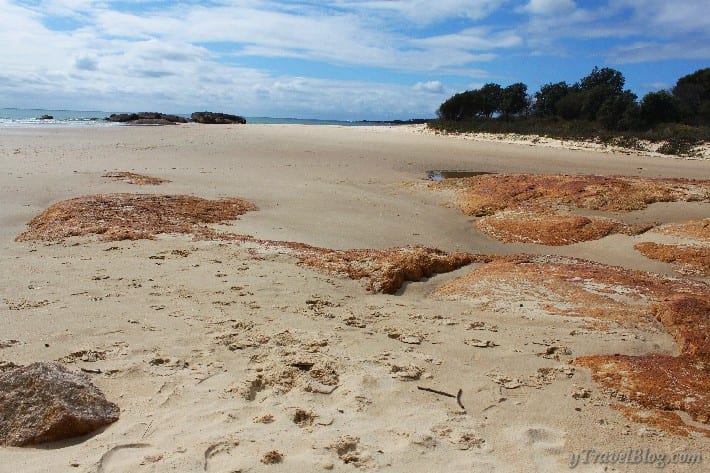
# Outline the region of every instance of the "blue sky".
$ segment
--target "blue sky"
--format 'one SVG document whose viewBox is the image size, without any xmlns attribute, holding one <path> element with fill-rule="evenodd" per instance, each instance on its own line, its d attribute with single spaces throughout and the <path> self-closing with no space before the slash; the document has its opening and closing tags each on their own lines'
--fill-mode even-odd
<svg viewBox="0 0 710 473">
<path fill-rule="evenodd" d="M 344 119 L 402 119 L 433 116 L 439 104 L 454 93 L 495 81 L 504 86 L 522 80 L 533 94 L 542 84 L 560 81 L 575 82 L 597 66 L 618 68 L 627 79 L 627 86 L 640 96 L 650 91 L 671 87 L 679 77 L 710 65 L 710 18 L 707 0 L 600 0 L 336 0 L 331 2 L 268 0 L 161 0 L 0 0 L 0 107 L 129 111 L 155 111 L 186 113 L 203 109 L 256 116 Z"/>
</svg>

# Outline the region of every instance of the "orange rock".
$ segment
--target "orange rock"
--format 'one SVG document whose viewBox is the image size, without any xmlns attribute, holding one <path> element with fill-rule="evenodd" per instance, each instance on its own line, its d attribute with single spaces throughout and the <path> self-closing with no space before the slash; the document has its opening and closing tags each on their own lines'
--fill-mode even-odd
<svg viewBox="0 0 710 473">
<path fill-rule="evenodd" d="M 385 249 L 369 249 L 335 250 L 297 245 L 297 256 L 304 265 L 315 268 L 328 274 L 343 275 L 355 280 L 367 279 L 367 291 L 391 294 L 396 292 L 405 281 L 417 281 L 437 273 L 443 273 L 451 271 L 473 262 L 490 261 L 491 257 L 458 252 L 448 253 L 432 248 L 420 246 L 408 246 Z"/>
<path fill-rule="evenodd" d="M 613 355 L 597 355 L 577 358 L 573 364 L 590 368 L 594 380 L 622 397 L 647 409 L 665 411 L 686 411 L 696 422 L 709 423 L 710 417 L 710 358 L 684 355 L 675 357 L 669 355 L 651 354 L 643 356 Z"/>
<path fill-rule="evenodd" d="M 710 438 L 710 429 L 707 429 L 686 424 L 682 419 L 680 415 L 675 412 L 654 410 L 647 410 L 630 406 L 615 404 L 610 406 L 612 409 L 620 411 L 624 416 L 635 422 L 648 424 L 676 435 L 685 437 L 689 436 L 690 432 L 698 432 Z"/>
<path fill-rule="evenodd" d="M 476 222 L 476 228 L 500 241 L 508 242 L 532 243 L 556 246 L 599 239 L 613 233 L 621 233 L 634 234 L 647 229 L 643 227 L 633 227 L 613 219 L 601 217 L 589 217 L 569 214 L 565 215 L 557 214 L 547 211 L 534 212 L 518 210 L 508 210 L 484 217 Z"/>
<path fill-rule="evenodd" d="M 649 273 L 572 258 L 553 256 L 513 255 L 498 258 L 439 288 L 432 294 L 437 297 L 470 299 L 485 308 L 494 308 L 501 304 L 508 306 L 512 303 L 525 301 L 551 314 L 567 316 L 592 317 L 630 327 L 659 327 L 653 312 L 653 304 L 680 294 L 701 296 L 708 292 L 708 284 L 688 279 L 669 278 Z"/>
<path fill-rule="evenodd" d="M 159 233 L 173 233 L 192 234 L 197 238 L 208 239 L 219 238 L 221 233 L 204 226 L 211 223 L 224 223 L 237 218 L 248 211 L 257 210 L 256 206 L 248 201 L 233 198 L 214 200 L 210 200 L 184 195 L 123 194 L 99 194 L 70 199 L 56 203 L 28 222 L 29 230 L 17 237 L 16 241 L 40 240 L 57 241 L 68 237 L 95 234 L 104 240 L 153 239 Z"/>
<path fill-rule="evenodd" d="M 516 208 L 522 205 L 551 207 L 555 205 L 607 211 L 627 211 L 643 209 L 649 204 L 656 202 L 707 200 L 710 196 L 710 181 L 682 179 L 654 179 L 634 177 L 578 175 L 522 174 L 489 174 L 457 179 L 448 179 L 428 185 L 435 189 L 452 189 L 458 192 L 458 205 L 465 214 L 476 216 L 489 215 L 500 210 Z"/>
<path fill-rule="evenodd" d="M 705 218 L 707 219 L 688 221 L 680 223 L 674 223 L 663 225 L 654 229 L 653 232 L 685 238 L 697 240 L 700 242 L 710 242 L 710 218 Z"/>
<path fill-rule="evenodd" d="M 653 242 L 643 242 L 635 245 L 634 248 L 646 257 L 671 264 L 678 273 L 690 275 L 710 276 L 710 247 L 706 246 L 660 244 Z"/>
<path fill-rule="evenodd" d="M 659 321 L 663 324 L 679 345 L 681 354 L 692 356 L 710 356 L 710 296 L 706 294 L 705 298 L 685 296 L 678 296 L 670 300 L 664 301 L 655 306 L 655 312 Z"/>
<path fill-rule="evenodd" d="M 589 217 L 560 213 L 577 209 L 586 209 L 613 212 L 639 210 L 654 202 L 710 200 L 710 181 L 679 179 L 654 179 L 612 176 L 523 174 L 485 174 L 464 178 L 443 180 L 429 185 L 432 189 L 454 190 L 456 196 L 455 203 L 464 214 L 484 218 L 477 222 L 477 227 L 484 232 L 504 242 L 527 242 L 551 245 L 562 245 L 601 238 L 612 233 L 636 234 L 647 230 L 650 226 L 629 226 L 615 220 L 598 217 Z"/>
</svg>

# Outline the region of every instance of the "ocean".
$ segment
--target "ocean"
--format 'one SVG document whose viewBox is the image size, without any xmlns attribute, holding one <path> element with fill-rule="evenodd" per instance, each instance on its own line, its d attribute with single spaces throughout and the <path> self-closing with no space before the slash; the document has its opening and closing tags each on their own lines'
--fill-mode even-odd
<svg viewBox="0 0 710 473">
<path fill-rule="evenodd" d="M 0 108 L 0 128 L 16 127 L 20 128 L 33 127 L 70 127 L 109 126 L 115 126 L 116 124 L 103 120 L 112 113 L 97 111 L 52 110 L 36 109 Z M 46 116 L 51 116 L 51 119 L 42 119 Z"/>
<path fill-rule="evenodd" d="M 92 111 L 59 110 L 0 108 L 0 128 L 15 127 L 19 128 L 36 127 L 86 127 L 109 126 L 119 126 L 122 124 L 105 121 L 105 118 L 116 112 Z M 247 124 L 290 124 L 323 125 L 357 126 L 370 125 L 390 125 L 390 122 L 361 121 L 348 121 L 313 119 L 254 117 L 246 117 Z M 178 115 L 188 118 L 190 115 Z"/>
</svg>

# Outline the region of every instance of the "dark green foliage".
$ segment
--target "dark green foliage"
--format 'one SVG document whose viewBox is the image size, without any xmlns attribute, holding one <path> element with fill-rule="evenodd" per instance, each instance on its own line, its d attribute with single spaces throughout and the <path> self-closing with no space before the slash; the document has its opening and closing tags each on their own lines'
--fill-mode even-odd
<svg viewBox="0 0 710 473">
<path fill-rule="evenodd" d="M 662 151 L 678 154 L 688 154 L 697 143 L 710 141 L 710 68 L 702 69 L 680 79 L 671 94 L 665 91 L 649 93 L 639 103 L 635 94 L 624 88 L 625 80 L 621 72 L 608 68 L 595 67 L 589 75 L 572 85 L 562 82 L 545 84 L 534 96 L 535 100 L 531 103 L 524 82 L 515 83 L 504 88 L 497 84 L 489 83 L 479 89 L 456 94 L 441 105 L 438 111 L 439 119 L 428 123 L 430 127 L 447 132 L 477 132 L 538 134 L 560 138 L 599 139 L 610 144 L 633 147 L 639 147 L 639 140 L 665 141 Z"/>
<path fill-rule="evenodd" d="M 677 122 L 680 118 L 680 105 L 678 99 L 666 91 L 650 92 L 643 97 L 640 106 L 640 111 L 641 117 L 645 124 L 649 126 L 654 126 L 660 123 L 666 123 Z"/>
<path fill-rule="evenodd" d="M 443 103 L 436 114 L 442 119 L 455 121 L 473 118 L 483 113 L 484 105 L 483 97 L 478 89 L 457 94 L 453 96 Z"/>
<path fill-rule="evenodd" d="M 503 118 L 508 119 L 527 111 L 529 107 L 529 100 L 527 94 L 527 86 L 523 83 L 515 83 L 501 90 L 500 108 L 499 106 L 500 112 Z"/>
<path fill-rule="evenodd" d="M 500 111 L 500 107 L 502 96 L 502 89 L 500 85 L 493 83 L 487 83 L 480 90 L 483 102 L 483 115 L 489 118 L 496 112 Z"/>
<path fill-rule="evenodd" d="M 598 120 L 611 125 L 612 129 L 618 129 L 622 120 L 622 116 L 626 111 L 623 106 L 636 101 L 635 95 L 631 101 L 627 100 L 632 92 L 623 90 L 625 80 L 621 72 L 608 68 L 600 69 L 596 66 L 589 75 L 581 79 L 577 86 L 580 95 L 579 99 L 580 103 L 579 117 L 589 120 Z M 616 113 L 619 117 L 613 118 L 611 113 Z M 599 115 L 604 106 L 603 117 Z"/>
<path fill-rule="evenodd" d="M 692 148 L 701 143 L 710 141 L 710 127 L 695 127 L 682 124 L 663 124 L 651 129 L 631 129 L 624 131 L 611 131 L 603 127 L 599 122 L 582 120 L 566 120 L 558 118 L 529 117 L 506 120 L 492 120 L 481 117 L 472 120 L 454 121 L 434 120 L 427 123 L 430 128 L 446 133 L 506 133 L 531 134 L 560 139 L 589 140 L 637 150 L 643 148 L 639 140 L 664 143 L 659 151 L 671 154 L 692 155 Z"/>
<path fill-rule="evenodd" d="M 678 100 L 680 110 L 682 118 L 685 123 L 697 125 L 701 124 L 710 125 L 710 68 L 705 68 L 680 78 L 673 90 L 673 94 Z"/>
<path fill-rule="evenodd" d="M 620 95 L 623 91 L 625 80 L 621 72 L 608 68 L 600 69 L 596 66 L 589 75 L 581 79 L 579 83 L 580 90 L 584 91 L 588 91 L 602 88 L 612 95 Z"/>
<path fill-rule="evenodd" d="M 574 90 L 570 92 L 559 100 L 557 102 L 555 108 L 557 115 L 567 120 L 576 120 L 582 116 L 582 109 L 584 104 L 585 96 L 579 91 Z"/>
<path fill-rule="evenodd" d="M 627 130 L 638 127 L 640 123 L 640 114 L 639 107 L 636 101 L 637 96 L 628 90 L 616 96 L 608 97 L 601 105 L 596 114 L 596 119 L 608 130 L 620 131 Z"/>
<path fill-rule="evenodd" d="M 540 90 L 535 93 L 535 101 L 533 105 L 533 110 L 536 115 L 549 117 L 550 116 L 558 115 L 557 106 L 558 102 L 570 93 L 571 87 L 565 82 L 560 82 L 558 83 L 550 83 L 542 86 Z"/>
</svg>

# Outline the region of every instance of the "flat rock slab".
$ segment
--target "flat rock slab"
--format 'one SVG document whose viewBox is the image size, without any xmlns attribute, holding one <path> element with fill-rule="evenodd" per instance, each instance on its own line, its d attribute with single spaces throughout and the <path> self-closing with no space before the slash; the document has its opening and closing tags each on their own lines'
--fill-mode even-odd
<svg viewBox="0 0 710 473">
<path fill-rule="evenodd" d="M 87 376 L 70 371 L 58 363 L 37 362 L 27 366 L 18 367 L 0 372 L 0 445 L 11 446 L 22 446 L 57 441 L 87 434 L 118 420 L 120 411 L 118 406 L 106 400 L 102 392 L 95 387 Z"/>
</svg>

